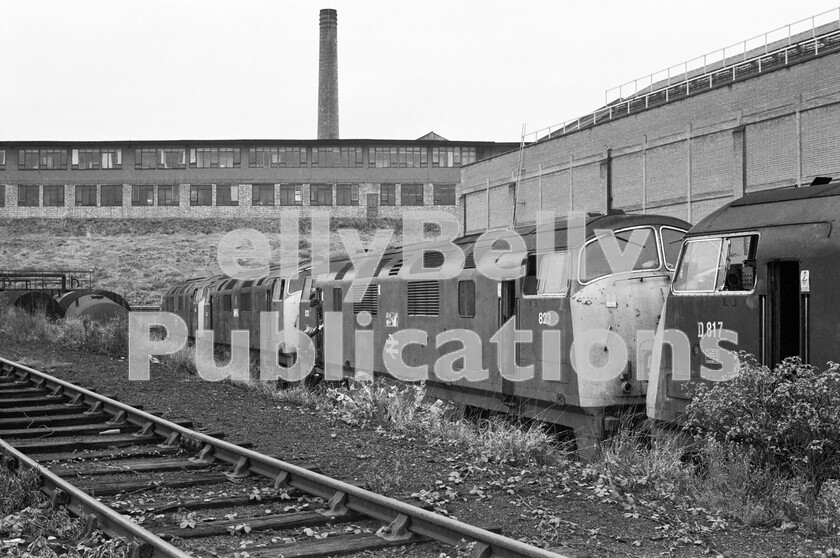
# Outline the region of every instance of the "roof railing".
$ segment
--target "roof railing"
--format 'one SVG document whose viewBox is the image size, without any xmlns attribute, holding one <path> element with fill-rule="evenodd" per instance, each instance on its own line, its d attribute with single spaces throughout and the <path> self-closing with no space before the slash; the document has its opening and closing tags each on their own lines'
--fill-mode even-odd
<svg viewBox="0 0 840 558">
<path fill-rule="evenodd" d="M 821 47 L 840 48 L 840 8 L 836 8 L 695 58 L 605 91 L 605 106 L 587 115 L 528 133 L 524 137 L 529 143 L 556 137 L 658 105 L 680 99 L 692 94 L 710 89 L 723 83 L 731 83 L 741 78 L 769 71 L 801 59 L 801 50 L 811 56 L 819 55 Z"/>
<path fill-rule="evenodd" d="M 88 289 L 93 288 L 94 284 L 93 270 L 67 270 L 63 269 L 51 270 L 37 270 L 24 269 L 20 270 L 0 270 L 0 290 L 18 289 L 33 290 L 46 290 L 60 292 L 78 289 Z"/>
</svg>

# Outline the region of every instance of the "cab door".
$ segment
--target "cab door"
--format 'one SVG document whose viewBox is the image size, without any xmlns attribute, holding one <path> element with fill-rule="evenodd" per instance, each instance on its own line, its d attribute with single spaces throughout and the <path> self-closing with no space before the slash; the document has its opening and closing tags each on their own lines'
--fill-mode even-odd
<svg viewBox="0 0 840 558">
<path fill-rule="evenodd" d="M 516 362 L 517 344 L 512 342 L 513 328 L 508 333 L 509 340 L 500 338 L 497 345 L 500 357 L 498 361 L 500 369 L 501 392 L 506 398 L 514 396 L 514 382 L 505 378 L 505 375 L 511 376 Z M 500 329 L 512 318 L 516 317 L 518 308 L 518 298 L 516 292 L 516 280 L 508 280 L 498 283 L 498 328 Z"/>
<path fill-rule="evenodd" d="M 774 366 L 788 357 L 797 356 L 805 358 L 802 348 L 803 343 L 800 292 L 800 268 L 799 261 L 778 261 L 768 263 L 768 300 L 769 310 L 768 315 L 769 325 L 766 329 L 769 333 L 768 345 L 765 350 L 767 365 Z"/>
<path fill-rule="evenodd" d="M 301 292 L 299 311 L 298 329 L 303 332 L 312 335 L 317 331 L 319 315 L 318 306 L 320 306 L 320 302 L 317 298 L 317 294 L 313 284 L 313 278 L 310 276 L 305 278 Z"/>
</svg>

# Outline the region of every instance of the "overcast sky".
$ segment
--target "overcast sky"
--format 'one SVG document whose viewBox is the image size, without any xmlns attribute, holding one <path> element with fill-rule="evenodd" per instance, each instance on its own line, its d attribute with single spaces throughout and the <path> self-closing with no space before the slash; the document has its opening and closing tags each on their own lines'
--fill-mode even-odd
<svg viewBox="0 0 840 558">
<path fill-rule="evenodd" d="M 518 141 L 523 123 L 532 131 L 585 114 L 603 105 L 605 90 L 838 6 L 837 0 L 786 1 L 772 0 L 591 0 L 587 1 L 337 0 L 310 1 L 228 0 L 158 1 L 0 0 L 0 140 L 315 138 L 317 131 L 318 9 L 338 9 L 340 136 L 344 138 L 414 139 L 432 130 L 453 140 Z"/>
</svg>

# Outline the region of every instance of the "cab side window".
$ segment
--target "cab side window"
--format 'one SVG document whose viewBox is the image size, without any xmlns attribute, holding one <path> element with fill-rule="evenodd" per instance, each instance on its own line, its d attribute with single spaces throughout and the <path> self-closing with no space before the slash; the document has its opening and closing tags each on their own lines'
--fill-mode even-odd
<svg viewBox="0 0 840 558">
<path fill-rule="evenodd" d="M 475 317 L 475 282 L 471 280 L 465 280 L 458 283 L 458 297 L 459 313 L 460 317 Z"/>
<path fill-rule="evenodd" d="M 602 277 L 616 273 L 633 271 L 658 269 L 660 265 L 658 249 L 654 229 L 647 227 L 618 231 L 610 235 L 598 237 L 585 245 L 580 263 L 579 277 L 580 283 L 586 283 Z"/>
</svg>

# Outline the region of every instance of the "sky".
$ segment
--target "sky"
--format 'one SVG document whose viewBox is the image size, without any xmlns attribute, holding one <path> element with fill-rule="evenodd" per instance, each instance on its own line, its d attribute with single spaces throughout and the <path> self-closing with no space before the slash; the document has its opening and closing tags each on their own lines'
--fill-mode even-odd
<svg viewBox="0 0 840 558">
<path fill-rule="evenodd" d="M 415 139 L 432 130 L 450 140 L 519 141 L 524 124 L 529 133 L 588 113 L 604 105 L 608 89 L 832 9 L 837 13 L 838 0 L 781 1 L 777 0 L 529 0 L 512 1 L 490 0 L 270 0 L 0 0 L 0 140 L 280 139 L 315 139 L 317 130 L 318 15 L 321 8 L 337 9 L 340 138 Z"/>
</svg>

